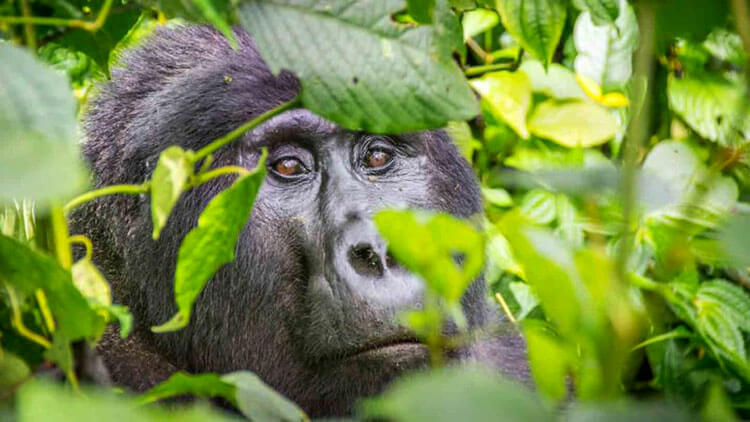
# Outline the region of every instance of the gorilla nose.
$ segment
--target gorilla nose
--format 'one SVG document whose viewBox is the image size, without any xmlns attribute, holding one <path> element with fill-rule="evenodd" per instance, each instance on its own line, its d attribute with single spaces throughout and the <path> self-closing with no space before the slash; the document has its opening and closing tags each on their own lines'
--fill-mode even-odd
<svg viewBox="0 0 750 422">
<path fill-rule="evenodd" d="M 348 260 L 354 271 L 363 276 L 372 276 L 381 277 L 383 274 L 383 267 L 382 260 L 371 245 L 362 243 L 350 248 L 348 255 Z"/>
<path fill-rule="evenodd" d="M 389 253 L 385 253 L 384 259 L 370 243 L 359 243 L 350 248 L 348 254 L 348 259 L 349 263 L 356 273 L 362 276 L 381 277 L 384 275 L 385 268 L 392 268 L 396 266 L 395 260 Z"/>
<path fill-rule="evenodd" d="M 348 285 L 349 291 L 364 299 L 372 309 L 388 309 L 390 313 L 395 310 L 418 305 L 421 300 L 422 285 L 418 278 L 399 265 L 387 252 L 385 242 L 380 236 L 371 220 L 358 218 L 348 221 L 339 233 L 334 246 L 332 267 L 339 281 Z"/>
</svg>

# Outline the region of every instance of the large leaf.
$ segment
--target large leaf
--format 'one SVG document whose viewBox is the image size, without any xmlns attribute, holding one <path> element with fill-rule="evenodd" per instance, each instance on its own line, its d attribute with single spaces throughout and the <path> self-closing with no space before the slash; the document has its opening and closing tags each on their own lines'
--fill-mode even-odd
<svg viewBox="0 0 750 422">
<path fill-rule="evenodd" d="M 375 215 L 374 221 L 379 231 L 388 243 L 388 248 L 395 258 L 407 268 L 423 278 L 428 288 L 453 305 L 458 302 L 466 289 L 482 269 L 484 262 L 484 237 L 468 223 L 446 214 L 425 214 L 409 211 L 386 210 Z M 457 254 L 463 256 L 463 261 L 460 265 L 454 261 Z"/>
<path fill-rule="evenodd" d="M 508 31 L 519 43 L 525 49 L 542 62 L 546 67 L 550 63 L 563 31 L 566 15 L 566 3 L 558 0 L 498 0 L 497 5 L 503 24 Z"/>
<path fill-rule="evenodd" d="M 655 146 L 646 158 L 643 165 L 643 179 L 648 181 L 648 188 L 645 192 L 654 191 L 659 187 L 659 196 L 663 198 L 658 205 L 652 204 L 647 214 L 647 218 L 679 226 L 684 229 L 713 227 L 733 209 L 739 194 L 737 184 L 729 177 L 710 174 L 695 152 L 685 143 L 674 141 L 662 141 Z M 689 203 L 696 195 L 700 195 L 701 201 L 697 204 Z"/>
<path fill-rule="evenodd" d="M 309 420 L 303 411 L 293 403 L 272 389 L 253 373 L 245 371 L 239 371 L 222 376 L 211 373 L 193 375 L 181 372 L 174 374 L 167 380 L 154 387 L 140 397 L 140 403 L 148 403 L 176 396 L 187 395 L 222 398 L 228 401 L 235 406 L 249 419 L 255 421 L 274 421 L 295 422 Z"/>
<path fill-rule="evenodd" d="M 743 86 L 727 79 L 714 75 L 689 75 L 679 78 L 671 74 L 668 79 L 668 85 L 667 92 L 670 108 L 674 111 L 694 130 L 703 137 L 724 145 L 731 145 L 741 143 L 750 136 L 750 114 L 740 114 L 743 103 Z"/>
<path fill-rule="evenodd" d="M 587 95 L 581 88 L 576 79 L 575 74 L 564 66 L 554 63 L 550 64 L 545 71 L 540 61 L 527 59 L 520 65 L 518 70 L 526 74 L 530 79 L 532 86 L 532 90 L 536 93 L 540 93 L 556 99 L 586 99 Z"/>
<path fill-rule="evenodd" d="M 294 403 L 272 389 L 256 375 L 247 371 L 239 371 L 222 376 L 222 380 L 236 388 L 236 396 L 235 400 L 240 411 L 248 418 L 253 421 L 271 421 L 294 422 L 309 421 L 308 416 Z"/>
<path fill-rule="evenodd" d="M 542 393 L 553 400 L 558 401 L 564 398 L 567 393 L 567 376 L 569 365 L 568 353 L 564 345 L 546 328 L 545 324 L 538 320 L 526 320 L 523 326 L 524 337 L 527 343 L 529 364 L 536 386 Z"/>
<path fill-rule="evenodd" d="M 540 229 L 531 228 L 517 212 L 512 212 L 503 217 L 498 226 L 511 245 L 513 255 L 523 269 L 527 281 L 531 286 L 547 316 L 552 320 L 562 335 L 572 335 L 577 332 L 582 312 L 580 298 L 583 285 L 576 268 L 572 251 L 568 246 L 548 232 Z"/>
<path fill-rule="evenodd" d="M 198 226 L 189 232 L 184 239 L 179 249 L 175 277 L 174 289 L 178 312 L 171 320 L 160 326 L 152 328 L 155 332 L 173 331 L 184 327 L 189 323 L 192 306 L 205 285 L 219 268 L 233 260 L 238 238 L 249 217 L 255 197 L 265 177 L 265 166 L 262 161 L 251 174 L 240 177 L 232 186 L 215 196 L 208 204 L 198 219 Z"/>
<path fill-rule="evenodd" d="M 620 127 L 617 118 L 606 109 L 590 101 L 577 100 L 565 101 L 547 100 L 537 106 L 529 119 L 528 125 L 531 133 L 539 137 L 551 140 L 561 145 L 571 148 L 583 148 L 600 145 L 614 137 Z"/>
<path fill-rule="evenodd" d="M 254 0 L 240 6 L 240 18 L 243 25 L 253 36 L 261 54 L 275 74 L 284 69 L 292 71 L 301 81 L 301 100 L 306 108 L 347 128 L 380 133 L 393 133 L 445 126 L 450 120 L 466 120 L 478 114 L 477 102 L 457 64 L 452 61 L 451 53 L 461 41 L 460 31 L 449 31 L 442 23 L 437 29 L 430 25 L 411 27 L 398 26 L 391 19 L 391 15 L 404 8 L 404 2 L 399 0 L 335 0 L 324 2 L 309 0 Z"/>
<path fill-rule="evenodd" d="M 727 253 L 737 267 L 750 267 L 750 242 L 747 240 L 750 239 L 750 214 L 740 214 L 733 217 L 721 231 L 721 238 Z"/>
<path fill-rule="evenodd" d="M 192 172 L 192 162 L 185 150 L 177 146 L 172 146 L 163 151 L 160 156 L 153 174 L 151 184 L 151 210 L 153 230 L 153 238 L 157 239 L 179 197 L 185 189 Z"/>
<path fill-rule="evenodd" d="M 620 0 L 621 13 L 613 25 L 596 26 L 589 12 L 582 12 L 577 19 L 574 30 L 574 40 L 578 55 L 575 60 L 574 65 L 576 72 L 590 77 L 595 81 L 606 91 L 622 89 L 632 75 L 633 55 L 638 43 L 638 26 L 636 17 L 631 7 L 626 0 Z"/>
<path fill-rule="evenodd" d="M 0 144 L 0 202 L 8 202 L 14 199 L 27 198 L 43 201 L 68 197 L 82 188 L 86 180 L 77 146 L 76 103 L 65 77 L 41 64 L 26 50 L 7 43 L 0 43 L 0 133 L 2 137 Z"/>
<path fill-rule="evenodd" d="M 701 283 L 696 296 L 696 300 L 711 303 L 719 308 L 730 321 L 739 328 L 750 333 L 750 295 L 747 290 L 742 287 L 724 280 L 717 279 Z"/>
<path fill-rule="evenodd" d="M 213 421 L 217 422 L 240 421 L 240 419 L 230 416 L 225 412 L 214 410 L 205 405 L 175 407 L 169 410 L 156 407 L 139 407 L 125 396 L 104 393 L 102 389 L 81 394 L 63 386 L 41 381 L 35 381 L 26 384 L 20 391 L 16 401 L 18 422 L 71 422 L 131 421 L 148 422 L 196 422 Z"/>
<path fill-rule="evenodd" d="M 530 135 L 526 123 L 526 116 L 530 107 L 532 98 L 532 88 L 529 78 L 523 72 L 492 72 L 484 75 L 480 78 L 471 81 L 472 86 L 481 94 L 482 98 L 487 104 L 494 117 L 507 123 L 521 138 L 528 139 Z"/>
<path fill-rule="evenodd" d="M 440 369 L 399 379 L 391 385 L 385 393 L 379 397 L 367 400 L 362 407 L 364 416 L 376 420 L 449 422 L 460 421 L 533 421 L 554 420 L 553 415 L 525 388 L 500 378 L 491 370 L 484 368 L 460 368 L 454 367 Z"/>
</svg>

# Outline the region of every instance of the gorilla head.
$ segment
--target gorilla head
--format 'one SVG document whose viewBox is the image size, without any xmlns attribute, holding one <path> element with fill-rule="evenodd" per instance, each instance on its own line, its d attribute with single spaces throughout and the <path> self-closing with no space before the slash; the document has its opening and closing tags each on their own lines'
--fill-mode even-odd
<svg viewBox="0 0 750 422">
<path fill-rule="evenodd" d="M 114 381 L 137 390 L 146 389 L 176 370 L 226 372 L 248 368 L 314 415 L 347 414 L 356 398 L 380 391 L 387 381 L 403 371 L 426 365 L 426 348 L 394 320 L 397 311 L 420 306 L 422 283 L 390 258 L 369 217 L 384 207 L 406 207 L 442 211 L 465 218 L 482 212 L 479 191 L 471 170 L 442 130 L 387 136 L 345 130 L 300 108 L 276 116 L 215 155 L 214 165 L 238 165 L 251 169 L 256 165 L 263 147 L 269 148 L 267 177 L 257 196 L 251 218 L 240 237 L 234 262 L 219 271 L 196 302 L 190 326 L 178 332 L 155 335 L 148 328 L 163 323 L 175 312 L 172 285 L 178 246 L 208 201 L 233 181 L 231 175 L 216 179 L 182 196 L 158 242 L 151 240 L 149 197 L 110 197 L 97 200 L 73 215 L 74 231 L 88 234 L 94 240 L 97 261 L 113 285 L 115 301 L 131 306 L 136 320 L 135 335 L 123 342 L 110 332 L 100 346 Z M 247 33 L 237 30 L 239 48 L 234 51 L 220 34 L 206 27 L 190 26 L 159 30 L 144 46 L 126 55 L 108 83 L 102 86 L 87 115 L 85 153 L 92 166 L 98 186 L 122 183 L 140 183 L 149 178 L 161 151 L 172 144 L 195 150 L 263 112 L 295 97 L 299 84 L 291 74 L 272 75 L 257 54 Z M 491 358 L 507 371 L 517 374 L 526 371 L 522 341 L 514 337 L 461 351 L 459 357 Z M 480 277 L 462 300 L 469 325 L 476 328 L 494 317 L 486 304 L 484 282 Z"/>
</svg>

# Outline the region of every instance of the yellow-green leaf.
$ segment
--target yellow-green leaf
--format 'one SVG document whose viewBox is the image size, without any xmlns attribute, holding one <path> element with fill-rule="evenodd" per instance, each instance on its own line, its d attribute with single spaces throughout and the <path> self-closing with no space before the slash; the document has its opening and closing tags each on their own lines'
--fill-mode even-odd
<svg viewBox="0 0 750 422">
<path fill-rule="evenodd" d="M 532 87 L 529 78 L 523 72 L 492 72 L 471 81 L 473 88 L 477 90 L 488 105 L 493 116 L 505 122 L 520 136 L 524 139 L 529 139 L 529 132 L 526 122 L 526 116 L 530 107 L 532 98 Z"/>
<path fill-rule="evenodd" d="M 151 328 L 155 332 L 173 331 L 184 327 L 188 324 L 193 304 L 205 285 L 219 268 L 233 260 L 238 238 L 249 217 L 255 197 L 265 177 L 265 166 L 263 158 L 255 170 L 250 174 L 241 177 L 230 187 L 217 195 L 210 201 L 198 219 L 198 226 L 188 233 L 180 246 L 175 274 L 175 282 L 174 289 L 178 312 L 171 320 L 160 326 Z"/>
<path fill-rule="evenodd" d="M 160 156 L 152 177 L 151 188 L 151 209 L 153 229 L 153 239 L 157 239 L 173 208 L 185 188 L 192 173 L 192 165 L 187 152 L 177 146 L 172 146 L 163 151 Z"/>
<path fill-rule="evenodd" d="M 561 102 L 553 100 L 547 100 L 536 107 L 529 120 L 529 129 L 531 133 L 539 137 L 551 140 L 561 145 L 572 148 L 597 146 L 602 144 L 614 137 L 620 127 L 617 118 L 606 109 L 596 104 L 585 101 L 571 101 Z"/>
</svg>

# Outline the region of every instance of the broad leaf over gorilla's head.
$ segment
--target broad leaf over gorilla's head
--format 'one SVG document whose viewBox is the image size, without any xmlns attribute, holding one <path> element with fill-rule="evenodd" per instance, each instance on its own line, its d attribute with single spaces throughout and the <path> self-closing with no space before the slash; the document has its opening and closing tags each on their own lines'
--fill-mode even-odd
<svg viewBox="0 0 750 422">
<path fill-rule="evenodd" d="M 460 30 L 454 34 L 445 27 L 446 16 L 435 17 L 436 24 L 413 27 L 399 24 L 392 20 L 392 15 L 406 8 L 402 0 L 337 0 L 326 2 L 306 0 L 247 1 L 239 10 L 242 25 L 254 36 L 259 52 L 275 74 L 284 69 L 292 71 L 302 82 L 301 100 L 306 108 L 349 129 L 361 129 L 378 133 L 396 133 L 444 126 L 448 121 L 469 119 L 478 113 L 477 103 L 461 71 L 451 57 L 452 46 L 460 43 Z M 447 19 L 456 19 L 448 9 L 435 7 L 436 13 L 450 14 Z"/>
</svg>

